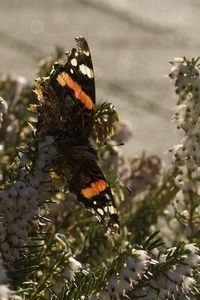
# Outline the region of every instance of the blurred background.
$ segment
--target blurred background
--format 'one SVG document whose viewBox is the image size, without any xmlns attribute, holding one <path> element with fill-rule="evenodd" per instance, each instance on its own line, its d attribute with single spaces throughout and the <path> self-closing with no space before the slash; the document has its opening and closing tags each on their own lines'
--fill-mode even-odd
<svg viewBox="0 0 200 300">
<path fill-rule="evenodd" d="M 121 150 L 128 155 L 141 154 L 143 150 L 148 154 L 158 154 L 163 158 L 167 157 L 165 152 L 179 140 L 176 130 L 176 126 L 171 121 L 175 99 L 173 86 L 171 80 L 166 76 L 170 70 L 169 60 L 178 56 L 195 57 L 199 56 L 200 42 L 199 35 L 200 29 L 198 25 L 199 21 L 200 4 L 199 0 L 75 0 L 14 0 L 10 1 L 0 0 L 0 74 L 11 74 L 23 76 L 32 81 L 35 77 L 38 64 L 43 57 L 54 54 L 55 46 L 61 46 L 69 50 L 76 45 L 73 37 L 81 35 L 87 39 L 92 55 L 96 79 L 96 92 L 98 101 L 110 101 L 116 106 L 122 121 L 126 121 L 132 129 L 133 136 Z"/>
</svg>

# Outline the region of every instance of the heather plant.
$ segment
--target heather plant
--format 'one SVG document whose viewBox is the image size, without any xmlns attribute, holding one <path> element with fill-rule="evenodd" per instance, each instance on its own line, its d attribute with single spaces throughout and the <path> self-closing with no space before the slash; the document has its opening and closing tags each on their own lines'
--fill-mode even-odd
<svg viewBox="0 0 200 300">
<path fill-rule="evenodd" d="M 183 136 L 179 144 L 172 147 L 169 151 L 172 158 L 170 166 L 166 167 L 157 155 L 147 156 L 143 153 L 127 159 L 123 154 L 123 148 L 120 144 L 130 138 L 131 132 L 128 126 L 120 120 L 112 104 L 106 102 L 97 104 L 91 139 L 100 156 L 100 162 L 114 195 L 120 220 L 120 234 L 108 233 L 107 228 L 101 223 L 77 201 L 76 196 L 68 192 L 67 185 L 58 174 L 63 167 L 62 160 L 59 156 L 55 138 L 50 132 L 59 127 L 59 104 L 54 105 L 49 92 L 45 103 L 41 103 L 41 93 L 46 89 L 46 78 L 50 72 L 54 61 L 63 57 L 63 50 L 58 48 L 55 57 L 44 59 L 39 65 L 38 76 L 35 85 L 30 84 L 22 77 L 2 77 L 0 83 L 0 157 L 1 165 L 0 180 L 1 184 L 0 199 L 0 299 L 43 299 L 68 300 L 161 299 L 199 299 L 200 295 L 199 267 L 200 263 L 199 249 L 200 245 L 200 184 L 200 82 L 198 60 L 189 61 L 184 58 L 176 58 L 171 61 L 172 67 L 169 76 L 174 82 L 177 101 L 173 118 L 178 130 L 182 131 Z"/>
</svg>

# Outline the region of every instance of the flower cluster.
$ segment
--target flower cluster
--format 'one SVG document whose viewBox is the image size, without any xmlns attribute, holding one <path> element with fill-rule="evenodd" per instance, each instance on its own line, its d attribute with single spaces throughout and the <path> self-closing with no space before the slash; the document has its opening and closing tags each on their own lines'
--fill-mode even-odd
<svg viewBox="0 0 200 300">
<path fill-rule="evenodd" d="M 198 254 L 199 249 L 192 244 L 187 244 L 189 245 L 185 245 L 185 254 L 183 254 L 179 262 L 168 268 L 161 274 L 156 278 L 149 280 L 149 285 L 142 290 L 141 293 L 144 297 L 143 299 L 157 299 L 157 297 L 160 299 L 188 299 L 186 295 L 190 292 L 192 288 L 195 284 L 195 281 L 193 277 L 193 269 L 198 267 L 200 263 L 200 257 Z M 162 255 L 159 260 L 161 264 L 167 261 L 167 255 Z M 177 249 L 173 248 L 168 250 L 173 252 Z"/>
<path fill-rule="evenodd" d="M 139 250 L 133 249 L 132 254 L 131 256 L 128 256 L 126 261 L 124 265 L 121 269 L 118 275 L 113 274 L 109 280 L 106 290 L 102 290 L 97 297 L 93 295 L 91 295 L 89 299 L 92 300 L 97 300 L 95 299 L 101 300 L 106 299 L 104 300 L 111 299 L 123 299 L 128 291 L 134 288 L 138 283 L 145 275 L 148 270 L 149 266 L 150 266 L 151 260 L 148 254 L 145 250 Z"/>
<path fill-rule="evenodd" d="M 26 248 L 28 241 L 28 237 L 32 222 L 37 220 L 39 207 L 45 204 L 47 197 L 45 193 L 51 184 L 51 180 L 48 171 L 56 154 L 55 148 L 53 144 L 54 139 L 48 135 L 43 142 L 42 140 L 38 145 L 37 154 L 38 154 L 35 163 L 34 169 L 31 169 L 30 165 L 30 160 L 27 153 L 21 155 L 19 164 L 20 168 L 16 181 L 12 183 L 0 192 L 0 212 L 3 217 L 0 224 L 0 247 L 2 254 L 5 263 L 11 266 L 15 261 L 19 259 Z"/>
<path fill-rule="evenodd" d="M 173 164 L 176 170 L 176 176 L 174 180 L 175 184 L 178 189 L 176 196 L 176 202 L 175 207 L 179 221 L 185 226 L 188 237 L 190 237 L 199 231 L 200 217 L 199 219 L 200 190 L 199 186 L 200 176 L 200 168 L 199 166 L 200 160 L 200 82 L 199 71 L 197 65 L 197 61 L 187 61 L 181 58 L 176 58 L 171 61 L 172 67 L 171 73 L 169 75 L 175 82 L 176 92 L 178 96 L 177 105 L 174 118 L 178 123 L 177 129 L 183 129 L 184 136 L 180 144 L 176 145 L 170 150 L 172 153 Z"/>
<path fill-rule="evenodd" d="M 106 289 L 100 291 L 98 296 L 92 294 L 89 299 L 91 300 L 134 299 L 129 297 L 142 297 L 142 299 L 161 299 L 186 299 L 186 294 L 190 292 L 195 282 L 193 275 L 193 269 L 200 265 L 200 257 L 198 254 L 198 248 L 192 244 L 187 244 L 184 249 L 184 254 L 180 255 L 180 261 L 168 267 L 168 262 L 169 258 L 168 255 L 159 255 L 158 260 L 153 259 L 153 253 L 142 250 L 133 250 L 131 256 L 128 256 L 126 262 L 117 275 L 113 274 L 109 280 Z M 176 247 L 169 250 L 172 254 L 176 251 Z"/>
</svg>

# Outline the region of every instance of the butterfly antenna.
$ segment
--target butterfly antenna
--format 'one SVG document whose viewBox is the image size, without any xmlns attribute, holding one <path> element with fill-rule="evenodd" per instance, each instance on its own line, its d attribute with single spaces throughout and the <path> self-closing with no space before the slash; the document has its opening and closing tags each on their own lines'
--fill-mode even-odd
<svg viewBox="0 0 200 300">
<path fill-rule="evenodd" d="M 129 193 L 130 194 L 134 193 L 132 192 L 134 191 L 129 188 L 128 187 L 125 183 L 121 177 L 113 168 L 114 167 L 110 167 L 110 168 L 114 174 L 115 174 L 118 179 L 123 185 Z M 119 142 L 121 143 L 110 145 L 109 145 L 110 147 L 121 146 L 126 145 L 122 142 Z M 106 147 L 106 142 L 104 142 L 103 146 L 99 148 L 98 147 L 98 151 L 104 150 Z"/>
<path fill-rule="evenodd" d="M 106 143 L 105 141 L 103 144 L 104 145 L 100 147 L 99 146 L 98 151 L 104 150 L 105 149 L 107 144 Z M 113 148 L 113 147 L 120 146 L 126 145 L 122 142 L 117 144 L 112 145 L 108 145 Z"/>
<path fill-rule="evenodd" d="M 133 190 L 128 187 L 123 180 L 119 174 L 111 167 L 110 168 L 116 175 L 119 180 L 123 185 L 125 187 L 129 194 L 133 194 L 134 193 Z"/>
</svg>

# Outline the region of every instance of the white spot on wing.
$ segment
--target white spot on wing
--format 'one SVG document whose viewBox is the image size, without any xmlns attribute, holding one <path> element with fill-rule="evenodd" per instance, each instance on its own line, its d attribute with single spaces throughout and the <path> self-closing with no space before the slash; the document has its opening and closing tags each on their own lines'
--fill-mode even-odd
<svg viewBox="0 0 200 300">
<path fill-rule="evenodd" d="M 80 72 L 84 74 L 85 76 L 86 74 L 86 67 L 85 69 L 86 66 L 82 64 L 78 66 L 80 67 L 79 68 Z"/>
<path fill-rule="evenodd" d="M 88 76 L 89 78 L 93 78 L 94 76 L 93 70 L 86 66 L 87 65 L 81 64 L 79 67 L 79 69 L 83 74 Z"/>
<path fill-rule="evenodd" d="M 70 71 L 73 75 L 74 72 L 72 68 L 70 68 Z"/>
<path fill-rule="evenodd" d="M 110 205 L 112 206 L 107 206 L 104 208 L 105 212 L 112 214 L 116 214 L 116 210 L 114 206 Z"/>
<path fill-rule="evenodd" d="M 71 61 L 71 63 L 73 66 L 77 66 L 77 61 L 74 57 Z"/>
<path fill-rule="evenodd" d="M 111 214 L 116 214 L 116 210 L 114 206 L 110 206 L 109 208 L 111 208 L 109 210 Z"/>
<path fill-rule="evenodd" d="M 100 208 L 97 209 L 97 210 L 99 214 L 103 216 L 104 215 L 104 211 Z"/>
<path fill-rule="evenodd" d="M 86 56 L 89 56 L 90 54 L 90 52 L 88 51 L 83 51 Z"/>
</svg>

